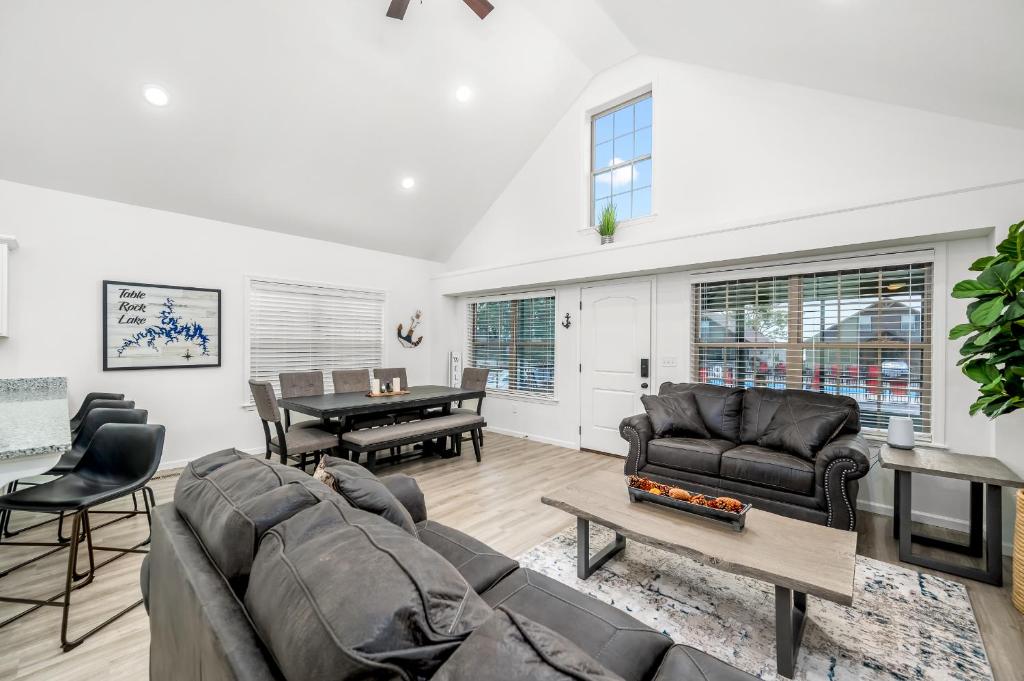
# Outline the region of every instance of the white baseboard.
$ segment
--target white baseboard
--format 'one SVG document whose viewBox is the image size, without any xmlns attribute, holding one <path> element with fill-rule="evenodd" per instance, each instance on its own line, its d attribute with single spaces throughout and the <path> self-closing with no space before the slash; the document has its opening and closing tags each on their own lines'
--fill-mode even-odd
<svg viewBox="0 0 1024 681">
<path fill-rule="evenodd" d="M 913 510 L 911 515 L 912 521 L 965 533 L 969 532 L 969 522 L 964 519 Z M 884 516 L 892 517 L 893 511 L 893 505 L 874 501 L 858 500 L 857 509 Z M 1012 555 L 1013 543 L 1003 541 L 1002 550 L 1003 555 Z"/>
<path fill-rule="evenodd" d="M 485 430 L 485 432 L 492 432 L 498 434 L 517 438 L 526 439 L 533 441 L 562 447 L 575 450 L 579 450 L 578 443 L 567 441 L 511 430 L 489 426 Z"/>
</svg>

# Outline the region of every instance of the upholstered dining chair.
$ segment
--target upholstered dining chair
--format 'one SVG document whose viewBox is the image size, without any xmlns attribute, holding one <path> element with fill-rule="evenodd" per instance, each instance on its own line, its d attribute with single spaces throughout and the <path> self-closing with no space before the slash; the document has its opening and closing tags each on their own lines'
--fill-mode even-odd
<svg viewBox="0 0 1024 681">
<path fill-rule="evenodd" d="M 272 384 L 266 381 L 249 380 L 249 384 L 264 431 L 266 443 L 265 459 L 270 459 L 272 454 L 278 454 L 280 463 L 287 465 L 289 457 L 299 462 L 297 466 L 304 469 L 308 465 L 307 456 L 313 455 L 313 463 L 319 462 L 321 452 L 335 453 L 339 445 L 338 435 L 330 430 L 316 426 L 293 429 L 285 433 L 277 400 Z M 272 436 L 270 428 L 271 422 L 274 426 L 277 434 Z"/>
<path fill-rule="evenodd" d="M 467 368 L 462 369 L 461 388 L 465 389 L 485 391 L 489 375 L 489 368 Z M 481 415 L 482 411 L 483 397 L 471 400 L 459 400 L 456 407 L 451 410 L 453 414 L 457 413 Z M 483 434 L 482 429 L 478 429 L 476 433 L 481 447 L 483 444 Z M 460 440 L 464 436 L 459 436 Z"/>
<path fill-rule="evenodd" d="M 93 401 L 102 399 L 105 400 L 123 400 L 125 394 L 100 392 L 91 392 L 87 394 L 75 415 L 70 420 L 70 428 L 72 432 L 77 431 L 80 427 L 89 406 Z"/>
<path fill-rule="evenodd" d="M 360 392 L 364 393 L 370 390 L 370 374 L 368 369 L 349 369 L 344 370 L 336 370 L 332 371 L 332 378 L 334 393 Z"/>
<path fill-rule="evenodd" d="M 407 375 L 406 368 L 376 368 L 373 370 L 374 378 L 379 379 L 383 385 L 384 383 L 391 382 L 396 378 L 400 379 L 402 390 L 407 389 L 409 385 Z"/>
<path fill-rule="evenodd" d="M 335 394 L 342 393 L 356 392 L 365 394 L 371 389 L 369 369 L 353 369 L 351 370 L 338 370 L 332 371 L 332 378 Z M 348 425 L 349 430 L 358 430 L 390 425 L 396 423 L 396 417 L 392 414 L 385 414 L 381 415 L 349 416 Z M 359 460 L 360 454 L 356 452 L 352 452 L 355 461 Z"/>
<path fill-rule="evenodd" d="M 82 458 L 71 473 L 47 482 L 20 490 L 0 497 L 0 509 L 52 514 L 63 513 L 73 516 L 69 544 L 23 543 L 28 545 L 56 547 L 43 556 L 65 548 L 69 551 L 63 591 L 47 599 L 0 596 L 0 602 L 32 606 L 0 622 L 0 628 L 44 606 L 58 606 L 63 610 L 60 637 L 62 649 L 66 652 L 142 603 L 141 598 L 73 640 L 68 635 L 72 592 L 92 583 L 98 569 L 129 553 L 147 553 L 142 547 L 149 543 L 149 537 L 129 547 L 94 546 L 90 518 L 94 507 L 141 491 L 147 514 L 156 501 L 148 484 L 159 465 L 166 431 L 162 425 L 108 423 L 102 425 L 92 438 Z M 84 572 L 78 573 L 79 545 L 84 538 L 89 568 Z M 95 559 L 94 550 L 115 553 L 98 564 Z M 5 570 L 3 575 L 34 562 L 37 556 Z"/>
<path fill-rule="evenodd" d="M 310 371 L 284 372 L 279 373 L 281 395 L 282 399 L 322 395 L 325 393 L 323 372 L 318 370 Z M 322 422 L 315 420 L 305 420 L 292 424 L 289 410 L 283 409 L 285 430 L 289 430 L 293 427 L 297 428 L 318 427 L 322 426 Z"/>
</svg>

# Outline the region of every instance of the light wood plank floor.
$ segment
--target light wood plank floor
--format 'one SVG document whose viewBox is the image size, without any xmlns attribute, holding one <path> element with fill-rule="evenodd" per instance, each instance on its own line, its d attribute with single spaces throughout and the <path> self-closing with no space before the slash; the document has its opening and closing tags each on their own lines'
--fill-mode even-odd
<svg viewBox="0 0 1024 681">
<path fill-rule="evenodd" d="M 517 555 L 571 525 L 572 518 L 539 502 L 541 495 L 578 475 L 597 470 L 621 471 L 622 460 L 488 433 L 482 464 L 476 464 L 468 446 L 461 460 L 419 460 L 383 468 L 382 473 L 401 472 L 417 477 L 426 495 L 430 517 L 461 529 L 509 555 Z M 0 681 L 15 680 L 60 681 L 86 679 L 137 680 L 148 677 L 148 620 L 141 606 L 70 653 L 59 652 L 60 609 L 44 608 L 0 630 Z M 1024 663 L 1024 618 L 1011 607 L 1009 586 L 997 588 L 968 581 L 968 588 L 997 681 L 1017 680 Z M 83 630 L 140 597 L 137 574 L 142 557 L 129 555 L 98 571 L 95 582 L 72 596 L 72 634 Z M 62 552 L 0 580 L 0 594 L 49 597 L 61 590 L 67 553 Z M 865 513 L 859 517 L 859 553 L 898 564 L 889 518 Z M 98 544 L 126 545 L 144 538 L 147 528 L 141 516 L 94 532 Z M 0 546 L 0 567 L 11 565 L 38 549 Z M 159 503 L 171 499 L 176 476 L 172 474 L 156 479 L 153 484 Z M 17 539 L 49 540 L 56 528 L 53 523 Z M 0 604 L 0 620 L 18 611 L 19 606 Z M 15 517 L 15 526 L 30 522 L 25 513 Z"/>
</svg>

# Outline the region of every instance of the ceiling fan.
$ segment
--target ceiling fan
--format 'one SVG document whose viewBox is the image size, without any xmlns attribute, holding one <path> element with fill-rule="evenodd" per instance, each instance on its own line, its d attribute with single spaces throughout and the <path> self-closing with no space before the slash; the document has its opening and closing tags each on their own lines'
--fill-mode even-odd
<svg viewBox="0 0 1024 681">
<path fill-rule="evenodd" d="M 463 0 L 468 7 L 482 20 L 494 9 L 493 5 L 487 0 Z M 405 16 L 410 0 L 391 0 L 389 8 L 387 12 L 388 17 L 401 20 Z"/>
</svg>

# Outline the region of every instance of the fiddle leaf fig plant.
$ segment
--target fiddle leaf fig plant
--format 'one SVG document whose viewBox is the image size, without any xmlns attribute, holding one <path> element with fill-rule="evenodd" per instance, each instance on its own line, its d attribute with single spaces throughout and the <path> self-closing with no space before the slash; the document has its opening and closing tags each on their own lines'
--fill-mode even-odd
<svg viewBox="0 0 1024 681">
<path fill-rule="evenodd" d="M 960 281 L 952 289 L 953 298 L 974 299 L 967 307 L 968 322 L 956 325 L 949 333 L 950 340 L 967 337 L 960 350 L 962 357 L 957 363 L 967 377 L 979 384 L 980 397 L 969 407 L 971 415 L 981 412 L 992 418 L 1024 407 L 1024 220 L 1011 226 L 1007 237 L 996 248 L 996 255 L 983 257 L 974 262 L 969 269 L 979 273 L 976 278 Z"/>
</svg>

